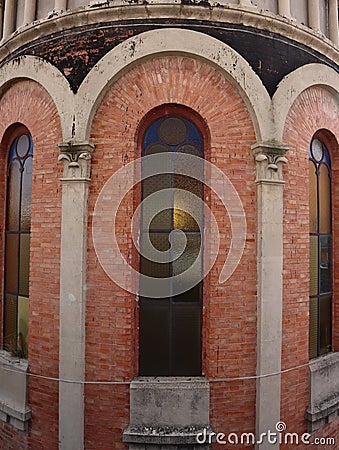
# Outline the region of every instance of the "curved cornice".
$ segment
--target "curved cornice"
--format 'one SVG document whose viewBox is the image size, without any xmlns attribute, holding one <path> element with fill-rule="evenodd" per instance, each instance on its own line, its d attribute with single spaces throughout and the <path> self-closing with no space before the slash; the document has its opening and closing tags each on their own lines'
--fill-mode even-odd
<svg viewBox="0 0 339 450">
<path fill-rule="evenodd" d="M 126 20 L 153 20 L 161 19 L 200 20 L 218 23 L 225 23 L 245 26 L 267 31 L 299 43 L 316 51 L 339 64 L 339 52 L 333 43 L 323 35 L 315 32 L 309 28 L 298 24 L 292 20 L 253 8 L 246 8 L 228 4 L 223 5 L 222 1 L 216 5 L 205 6 L 178 4 L 163 4 L 121 5 L 98 7 L 88 7 L 56 14 L 49 18 L 35 22 L 19 29 L 0 45 L 0 62 L 25 45 L 29 44 L 42 37 L 89 25 Z"/>
<path fill-rule="evenodd" d="M 310 64 L 297 69 L 284 78 L 279 85 L 277 90 L 272 99 L 274 120 L 277 140 L 283 141 L 284 129 L 287 116 L 294 102 L 301 93 L 307 89 L 314 86 L 320 86 L 331 92 L 331 93 L 336 100 L 335 105 L 336 106 L 339 114 L 339 78 L 337 73 L 331 68 L 321 64 Z"/>
<path fill-rule="evenodd" d="M 20 61 L 12 61 L 5 65 L 1 68 L 0 89 L 0 99 L 9 86 L 22 79 L 28 79 L 34 81 L 43 87 L 47 92 L 53 101 L 58 111 L 60 119 L 61 127 L 64 136 L 70 136 L 70 131 L 73 121 L 75 96 L 71 90 L 66 78 L 54 67 L 46 61 L 36 57 L 28 55 Z"/>
<path fill-rule="evenodd" d="M 238 91 L 242 97 L 250 111 L 258 140 L 267 140 L 274 135 L 274 130 L 272 118 L 271 100 L 259 77 L 255 73 L 246 60 L 230 47 L 214 38 L 195 31 L 174 28 L 170 29 L 153 30 L 143 33 L 136 38 L 132 37 L 117 46 L 104 56 L 89 73 L 81 85 L 76 97 L 78 115 L 77 113 L 76 129 L 82 139 L 88 139 L 92 120 L 98 105 L 114 80 L 133 64 L 148 58 L 172 53 L 198 57 L 221 70 Z"/>
</svg>

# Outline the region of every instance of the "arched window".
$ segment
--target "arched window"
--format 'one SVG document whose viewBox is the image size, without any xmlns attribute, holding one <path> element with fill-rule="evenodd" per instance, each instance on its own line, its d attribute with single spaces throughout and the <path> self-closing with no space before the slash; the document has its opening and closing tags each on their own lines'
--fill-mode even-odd
<svg viewBox="0 0 339 450">
<path fill-rule="evenodd" d="M 310 169 L 309 173 L 310 181 L 310 195 L 309 199 L 310 211 L 310 315 L 309 350 L 310 358 L 316 357 L 331 351 L 332 325 L 332 233 L 331 190 L 331 163 L 329 153 L 325 145 L 320 139 L 314 138 L 312 141 L 309 153 L 309 161 Z"/>
<path fill-rule="evenodd" d="M 183 153 L 198 156 L 197 171 L 203 173 L 204 159 L 203 139 L 200 131 L 195 124 L 184 116 L 175 114 L 162 116 L 154 121 L 145 131 L 142 142 L 142 156 L 164 153 L 170 158 L 164 164 L 169 163 L 168 174 L 154 175 L 143 180 L 142 185 L 142 202 L 140 232 L 140 248 L 142 254 L 148 238 L 154 247 L 161 252 L 169 251 L 169 262 L 153 261 L 141 255 L 140 273 L 156 279 L 164 279 L 161 288 L 163 296 L 159 298 L 140 297 L 139 307 L 139 367 L 140 375 L 157 376 L 192 376 L 201 374 L 201 323 L 203 287 L 202 280 L 189 289 L 177 295 L 175 282 L 173 277 L 182 273 L 195 263 L 193 276 L 202 279 L 202 252 L 198 253 L 203 244 L 202 228 L 203 210 L 201 204 L 194 206 L 194 218 L 188 211 L 192 205 L 192 194 L 203 200 L 203 182 L 184 175 L 175 173 L 175 164 Z M 179 229 L 178 240 L 185 235 L 186 243 L 183 253 L 178 258 L 175 235 Z M 143 157 L 142 171 L 145 175 L 148 163 Z M 150 196 L 162 192 L 161 197 Z M 154 215 L 154 208 L 159 212 Z"/>
<path fill-rule="evenodd" d="M 4 307 L 4 348 L 14 354 L 21 357 L 27 357 L 28 331 L 29 287 L 30 228 L 31 216 L 32 176 L 32 162 L 33 148 L 31 136 L 27 134 L 22 134 L 16 137 L 10 148 L 8 162 L 7 185 L 6 227 L 5 236 L 5 287 L 4 292 L 5 296 Z"/>
</svg>

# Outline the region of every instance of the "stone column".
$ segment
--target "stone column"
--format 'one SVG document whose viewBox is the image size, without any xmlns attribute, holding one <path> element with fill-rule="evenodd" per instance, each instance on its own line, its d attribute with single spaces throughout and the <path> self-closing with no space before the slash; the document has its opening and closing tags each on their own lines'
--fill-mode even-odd
<svg viewBox="0 0 339 450">
<path fill-rule="evenodd" d="M 239 0 L 239 5 L 241 6 L 245 6 L 245 7 L 247 6 L 254 7 L 254 6 L 251 1 L 252 0 Z"/>
<path fill-rule="evenodd" d="M 5 39 L 11 35 L 14 32 L 15 26 L 16 2 L 15 0 L 5 0 L 4 16 L 3 35 L 3 39 Z"/>
<path fill-rule="evenodd" d="M 88 143 L 62 143 L 58 145 L 62 153 L 58 158 L 64 162 L 64 171 L 62 181 L 61 259 L 60 280 L 60 327 L 59 350 L 59 376 L 61 380 L 68 380 L 73 382 L 59 381 L 59 450 L 82 450 L 84 446 L 84 386 L 81 382 L 85 380 L 85 318 L 86 296 L 86 261 L 88 214 L 87 210 L 88 192 L 90 180 L 92 145 Z"/>
<path fill-rule="evenodd" d="M 319 0 L 308 0 L 308 11 L 309 27 L 316 31 L 320 31 L 320 9 Z"/>
<path fill-rule="evenodd" d="M 67 8 L 67 0 L 55 0 L 55 4 L 54 9 L 57 11 L 65 11 Z"/>
<path fill-rule="evenodd" d="M 36 0 L 25 0 L 24 15 L 24 25 L 31 23 L 35 20 L 36 12 Z"/>
<path fill-rule="evenodd" d="M 278 9 L 279 15 L 289 18 L 291 18 L 290 1 L 291 0 L 278 0 Z"/>
<path fill-rule="evenodd" d="M 287 161 L 284 155 L 289 147 L 269 143 L 267 144 L 256 144 L 252 147 L 256 161 L 257 211 L 257 282 L 257 376 L 281 372 L 282 325 L 282 280 L 283 258 L 283 192 L 282 167 Z M 258 378 L 256 396 L 256 432 L 258 436 L 269 431 L 276 432 L 276 424 L 280 419 L 280 404 L 281 376 L 279 374 L 268 377 Z M 258 444 L 256 448 L 262 450 L 268 450 L 279 449 L 279 444 L 269 444 L 266 439 L 262 444 Z"/>
<path fill-rule="evenodd" d="M 0 40 L 2 39 L 3 31 L 3 23 L 4 13 L 3 15 L 4 9 L 4 0 L 0 0 Z"/>
<path fill-rule="evenodd" d="M 339 38 L 338 33 L 339 35 L 338 26 L 338 0 L 329 0 L 329 19 L 328 17 L 329 25 L 329 37 L 333 42 L 336 46 L 339 46 Z"/>
</svg>

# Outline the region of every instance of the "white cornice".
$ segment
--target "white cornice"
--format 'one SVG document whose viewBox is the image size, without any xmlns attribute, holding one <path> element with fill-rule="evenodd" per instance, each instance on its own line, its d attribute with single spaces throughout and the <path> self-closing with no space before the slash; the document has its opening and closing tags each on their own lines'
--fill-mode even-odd
<svg viewBox="0 0 339 450">
<path fill-rule="evenodd" d="M 246 26 L 271 32 L 294 41 L 320 53 L 338 64 L 339 60 L 339 53 L 333 42 L 321 34 L 316 32 L 305 26 L 298 24 L 292 20 L 253 8 L 245 8 L 234 5 L 218 3 L 218 5 L 208 7 L 177 4 L 171 4 L 167 0 L 166 4 L 162 3 L 135 5 L 120 5 L 100 7 L 88 7 L 62 13 L 55 13 L 49 18 L 38 21 L 19 29 L 0 45 L 0 61 L 23 46 L 31 43 L 44 36 L 69 30 L 83 26 L 125 20 L 141 21 L 145 19 L 165 19 L 200 20 Z"/>
</svg>

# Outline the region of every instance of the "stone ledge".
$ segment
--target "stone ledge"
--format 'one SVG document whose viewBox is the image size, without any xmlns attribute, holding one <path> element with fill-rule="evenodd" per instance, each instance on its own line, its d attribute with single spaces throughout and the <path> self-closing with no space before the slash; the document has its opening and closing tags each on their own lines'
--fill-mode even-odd
<svg viewBox="0 0 339 450">
<path fill-rule="evenodd" d="M 199 444 L 197 438 L 200 433 L 212 434 L 209 424 L 209 413 L 210 393 L 208 380 L 204 377 L 139 377 L 132 381 L 130 387 L 130 423 L 123 433 L 123 441 L 130 444 L 129 449 L 132 450 L 136 449 L 141 450 L 154 446 L 154 450 L 165 448 L 175 449 L 181 445 L 192 445 L 192 450 L 196 448 L 203 449 L 208 447 Z"/>
<path fill-rule="evenodd" d="M 327 424 L 332 422 L 339 417 L 339 352 L 326 355 L 315 359 L 310 363 L 309 370 L 309 406 L 305 413 L 305 417 L 307 421 L 307 426 L 308 432 L 314 432 Z"/>
<path fill-rule="evenodd" d="M 0 351 L 0 420 L 22 431 L 28 431 L 28 424 L 31 417 L 31 411 L 28 407 L 27 402 L 27 381 L 28 361 L 26 360 L 11 356 L 7 351 Z"/>
<path fill-rule="evenodd" d="M 23 431 L 28 431 L 28 425 L 31 418 L 31 411 L 32 410 L 28 409 L 24 411 L 19 411 L 12 408 L 0 402 L 0 418 L 3 422 L 7 423 L 17 429 Z"/>
<path fill-rule="evenodd" d="M 209 436 L 214 434 L 211 428 L 207 426 L 202 428 L 200 427 L 184 427 L 180 428 L 170 427 L 144 427 L 130 426 L 123 432 L 123 442 L 137 444 L 173 445 L 186 444 L 192 444 L 200 447 L 197 440 L 198 435 L 205 432 L 208 440 Z"/>
<path fill-rule="evenodd" d="M 171 427 L 178 428 L 197 427 L 201 428 L 209 424 L 209 382 L 203 377 L 194 377 L 190 378 L 180 377 L 142 377 L 134 379 L 130 386 L 130 426 L 145 427 Z M 147 404 L 147 410 L 144 409 Z"/>
</svg>

